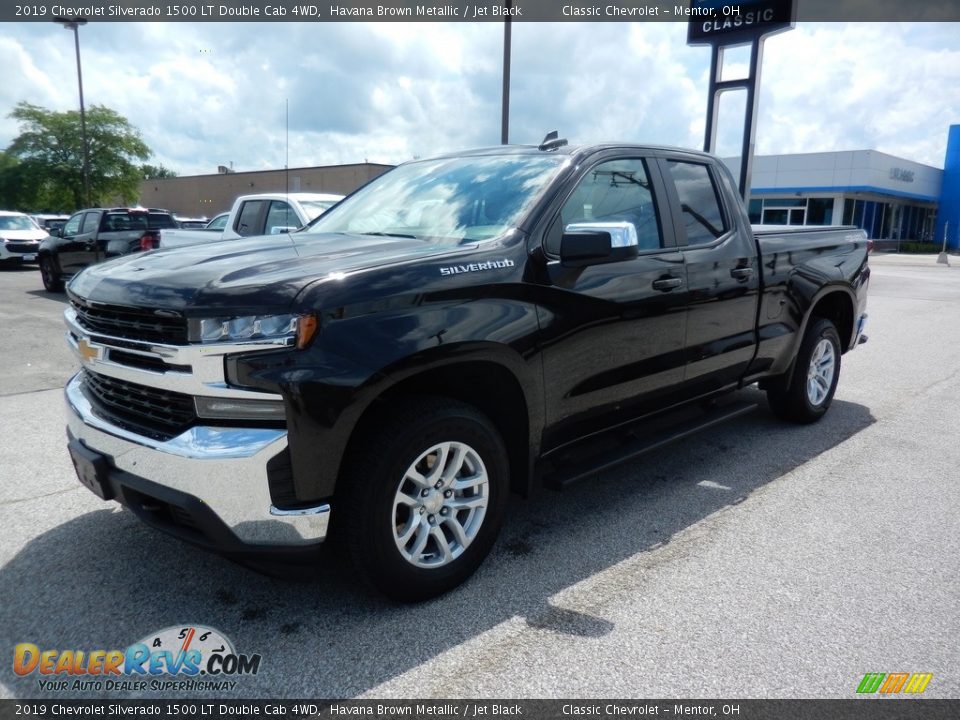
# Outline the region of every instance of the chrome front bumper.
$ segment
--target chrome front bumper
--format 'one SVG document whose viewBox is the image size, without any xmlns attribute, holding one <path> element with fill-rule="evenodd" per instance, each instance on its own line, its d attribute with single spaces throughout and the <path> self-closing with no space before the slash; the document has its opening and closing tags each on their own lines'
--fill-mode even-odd
<svg viewBox="0 0 960 720">
<path fill-rule="evenodd" d="M 286 431 L 277 429 L 237 428 L 206 426 L 194 427 L 167 441 L 156 441 L 112 424 L 96 415 L 91 404 L 82 391 L 82 373 L 78 373 L 67 384 L 65 392 L 68 409 L 68 427 L 70 434 L 89 449 L 105 455 L 116 470 L 197 499 L 223 523 L 243 545 L 300 547 L 318 543 L 326 537 L 331 509 L 327 504 L 297 510 L 277 509 L 271 503 L 267 473 L 267 462 L 287 447 Z"/>
</svg>

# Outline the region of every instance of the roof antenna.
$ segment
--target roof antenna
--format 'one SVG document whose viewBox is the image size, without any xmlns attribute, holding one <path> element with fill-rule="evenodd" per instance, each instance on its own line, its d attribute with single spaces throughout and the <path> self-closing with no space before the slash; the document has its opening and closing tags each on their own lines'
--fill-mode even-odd
<svg viewBox="0 0 960 720">
<path fill-rule="evenodd" d="M 568 144 L 567 138 L 559 138 L 558 131 L 554 130 L 547 133 L 540 145 L 537 147 L 541 151 L 552 151 Z"/>
</svg>

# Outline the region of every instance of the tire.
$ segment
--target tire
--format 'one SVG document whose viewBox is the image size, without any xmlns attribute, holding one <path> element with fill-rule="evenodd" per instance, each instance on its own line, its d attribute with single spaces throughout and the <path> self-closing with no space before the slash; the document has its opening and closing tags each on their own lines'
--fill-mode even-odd
<svg viewBox="0 0 960 720">
<path fill-rule="evenodd" d="M 44 288 L 49 292 L 54 293 L 62 292 L 64 288 L 64 282 L 57 272 L 55 266 L 54 261 L 48 256 L 42 256 L 39 260 L 39 267 Z"/>
<path fill-rule="evenodd" d="M 333 517 L 333 536 L 357 574 L 370 585 L 394 600 L 409 602 L 424 600 L 451 590 L 472 575 L 489 552 L 499 532 L 509 484 L 509 468 L 504 444 L 495 426 L 473 406 L 441 398 L 419 398 L 405 403 L 401 411 L 380 417 L 378 421 L 366 427 L 364 438 L 352 447 L 339 481 Z M 441 466 L 436 465 L 439 458 L 447 458 Z"/>
<path fill-rule="evenodd" d="M 775 414 L 782 419 L 798 423 L 811 423 L 820 419 L 827 411 L 833 399 L 839 378 L 841 365 L 841 348 L 839 335 L 834 324 L 830 320 L 813 317 L 801 344 L 797 359 L 790 376 L 789 388 L 784 381 L 771 384 L 767 389 L 768 403 Z"/>
</svg>

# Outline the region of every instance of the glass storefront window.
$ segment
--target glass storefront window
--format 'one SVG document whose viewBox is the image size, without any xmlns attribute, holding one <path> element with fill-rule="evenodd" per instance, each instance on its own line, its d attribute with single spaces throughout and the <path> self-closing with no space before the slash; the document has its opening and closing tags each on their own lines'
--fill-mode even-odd
<svg viewBox="0 0 960 720">
<path fill-rule="evenodd" d="M 764 208 L 787 208 L 804 207 L 806 204 L 806 198 L 769 198 L 764 200 Z"/>
<path fill-rule="evenodd" d="M 788 220 L 788 210 L 784 209 L 771 209 L 765 208 L 763 212 L 763 224 L 780 225 L 786 225 Z"/>
<path fill-rule="evenodd" d="M 809 198 L 807 207 L 806 220 L 806 225 L 828 225 L 832 224 L 833 208 L 834 200 L 831 198 Z"/>
</svg>

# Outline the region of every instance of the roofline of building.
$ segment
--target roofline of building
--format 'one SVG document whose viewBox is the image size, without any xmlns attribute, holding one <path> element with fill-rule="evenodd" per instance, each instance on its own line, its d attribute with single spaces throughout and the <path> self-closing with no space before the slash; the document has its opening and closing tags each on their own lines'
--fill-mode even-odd
<svg viewBox="0 0 960 720">
<path fill-rule="evenodd" d="M 848 150 L 814 151 L 808 152 L 785 153 L 769 154 L 754 154 L 754 161 L 760 158 L 773 158 L 818 155 L 831 155 L 865 153 L 874 153 L 879 154 L 891 159 L 905 162 L 942 172 L 944 168 L 891 154 L 880 150 L 861 148 L 862 149 Z M 740 160 L 740 155 L 723 157 L 724 161 Z"/>
<path fill-rule="evenodd" d="M 751 188 L 751 194 L 788 194 L 817 192 L 838 193 L 867 193 L 916 200 L 933 203 L 938 203 L 941 198 L 938 197 L 893 190 L 871 186 L 864 185 L 862 186 L 823 186 Z"/>
<path fill-rule="evenodd" d="M 145 181 L 170 180 L 212 177 L 221 177 L 231 175 L 243 175 L 269 173 L 284 172 L 290 172 L 314 170 L 320 170 L 328 168 L 371 167 L 380 167 L 389 169 L 396 166 L 388 164 L 363 162 L 365 163 L 355 163 L 339 164 L 324 166 L 304 166 L 286 169 L 280 168 L 257 170 L 247 170 L 233 171 L 226 173 L 210 173 L 194 175 L 181 175 L 165 178 L 146 178 Z"/>
</svg>

